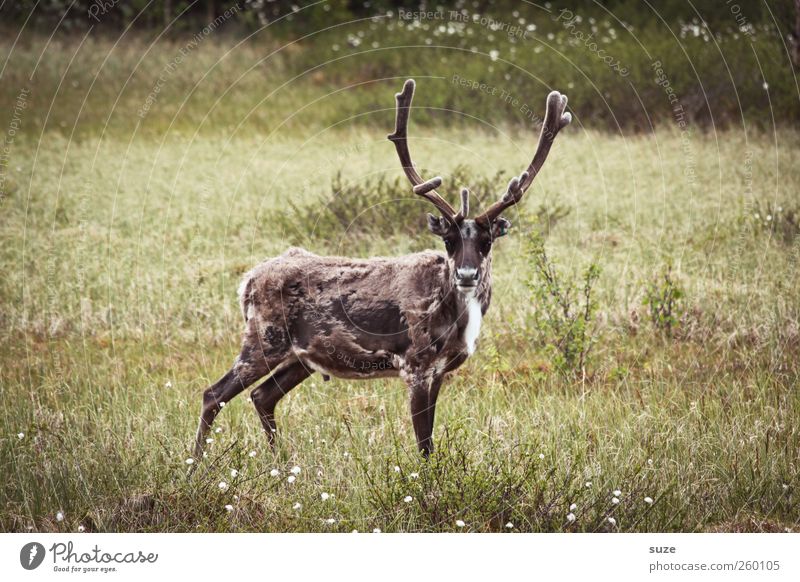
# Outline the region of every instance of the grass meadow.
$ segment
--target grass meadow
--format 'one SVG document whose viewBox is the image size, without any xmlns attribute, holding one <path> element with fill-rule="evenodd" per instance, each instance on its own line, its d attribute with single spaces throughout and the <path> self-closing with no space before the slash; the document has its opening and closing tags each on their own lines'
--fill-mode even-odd
<svg viewBox="0 0 800 582">
<path fill-rule="evenodd" d="M 102 90 L 82 100 L 102 53 L 62 39 L 28 86 L 24 75 L 45 45 L 24 45 L 5 77 L 32 88 L 4 175 L 0 237 L 0 475 L 0 531 L 459 531 L 496 532 L 787 531 L 800 527 L 800 198 L 800 132 L 791 128 L 730 127 L 682 130 L 668 118 L 651 131 L 605 132 L 582 123 L 580 101 L 570 99 L 577 121 L 561 133 L 543 170 L 521 205 L 508 215 L 515 227 L 494 249 L 494 293 L 475 355 L 445 384 L 438 405 L 435 453 L 427 463 L 416 452 L 404 384 L 399 380 L 352 382 L 311 377 L 278 405 L 279 448 L 274 456 L 245 392 L 220 413 L 206 459 L 191 479 L 185 478 L 203 390 L 225 372 L 237 353 L 242 322 L 235 296 L 240 275 L 256 263 L 296 243 L 316 252 L 362 256 L 398 254 L 442 246 L 423 226 L 427 205 L 411 194 L 386 135 L 392 128 L 393 96 L 404 76 L 376 82 L 366 97 L 352 87 L 353 100 L 380 101 L 360 124 L 313 80 L 253 111 L 264 119 L 249 125 L 246 110 L 264 96 L 245 90 L 213 104 L 226 78 L 181 109 L 180 101 L 166 89 L 147 122 L 135 121 L 150 82 L 120 96 L 117 114 Z M 425 176 L 442 175 L 451 201 L 461 185 L 471 186 L 483 203 L 501 194 L 509 177 L 528 166 L 539 130 L 533 122 L 483 123 L 478 119 L 423 123 L 411 115 L 412 152 Z M 550 264 L 579 307 L 582 272 L 591 264 L 599 269 L 583 346 L 588 352 L 582 367 L 564 365 L 561 338 L 543 308 L 531 240 L 542 241 Z M 123 46 L 102 74 L 123 84 L 129 56 Z M 420 106 L 447 81 L 419 78 L 416 104 Z M 19 91 L 5 87 L 2 100 L 9 118 Z M 293 113 L 328 121 L 303 123 Z M 541 114 L 544 93 L 530 105 Z"/>
</svg>

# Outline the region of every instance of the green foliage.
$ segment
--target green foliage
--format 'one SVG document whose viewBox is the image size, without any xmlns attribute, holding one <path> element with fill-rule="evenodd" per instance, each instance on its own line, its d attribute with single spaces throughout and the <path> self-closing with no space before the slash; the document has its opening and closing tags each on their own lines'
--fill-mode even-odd
<svg viewBox="0 0 800 582">
<path fill-rule="evenodd" d="M 103 9 L 94 13 L 107 29 L 120 29 L 130 26 L 140 29 L 155 28 L 166 25 L 176 16 L 180 15 L 179 24 L 196 26 L 212 16 L 238 5 L 241 13 L 236 17 L 251 30 L 282 18 L 291 32 L 300 34 L 326 24 L 322 17 L 326 16 L 328 25 L 359 17 L 372 16 L 402 9 L 408 11 L 431 10 L 467 10 L 479 13 L 502 14 L 518 10 L 520 6 L 516 0 L 456 0 L 443 7 L 430 5 L 419 0 L 373 0 L 369 2 L 326 2 L 312 11 L 307 8 L 315 2 L 287 0 L 252 1 L 246 0 L 50 0 L 45 3 L 34 0 L 18 0 L 2 7 L 2 13 L 11 22 L 22 23 L 30 13 L 31 24 L 44 27 L 61 21 L 70 28 L 87 28 L 86 13 L 94 4 Z M 712 25 L 728 27 L 734 14 L 720 8 L 717 0 L 695 0 L 690 6 L 680 0 L 660 3 L 657 14 L 670 24 L 701 19 Z M 775 0 L 767 7 L 756 0 L 739 0 L 738 7 L 749 23 L 759 24 L 776 19 L 785 33 L 792 32 L 793 0 Z M 637 26 L 653 18 L 652 12 L 644 9 L 637 0 L 613 0 L 604 3 L 604 7 L 621 19 Z M 572 0 L 557 6 L 567 8 L 577 13 L 601 16 L 606 13 L 591 0 Z"/>
<path fill-rule="evenodd" d="M 417 241 L 416 249 L 429 246 L 429 240 L 420 234 L 427 234 L 426 213 L 435 212 L 435 208 L 419 196 L 414 195 L 408 180 L 404 176 L 391 179 L 382 174 L 376 177 L 368 177 L 359 181 L 346 181 L 341 171 L 332 178 L 329 197 L 301 204 L 289 199 L 287 210 L 274 212 L 268 220 L 294 244 L 320 243 L 327 248 L 336 248 L 341 245 L 343 240 L 362 246 L 373 244 L 376 238 L 406 237 Z M 491 202 L 504 179 L 502 170 L 489 177 L 475 173 L 469 168 L 460 164 L 445 179 L 448 184 L 460 184 L 469 185 L 471 193 L 471 211 L 474 215 L 483 206 Z M 445 196 L 446 190 L 440 189 Z"/>
<path fill-rule="evenodd" d="M 556 352 L 555 363 L 562 371 L 570 373 L 585 373 L 586 360 L 596 339 L 592 325 L 597 306 L 596 298 L 592 292 L 601 270 L 597 264 L 591 263 L 584 271 L 580 284 L 567 279 L 558 269 L 545 250 L 544 239 L 540 236 L 532 236 L 529 242 L 527 252 L 533 273 L 528 282 L 533 307 L 532 326 L 536 333 L 540 334 Z"/>
<path fill-rule="evenodd" d="M 672 266 L 670 262 L 665 269 L 650 282 L 646 288 L 643 303 L 648 308 L 649 318 L 652 324 L 658 329 L 663 331 L 670 338 L 674 329 L 678 324 L 680 316 L 680 306 L 685 294 L 683 290 L 672 274 Z"/>
<path fill-rule="evenodd" d="M 271 131 L 281 126 L 326 128 L 343 123 L 391 128 L 391 96 L 405 76 L 421 79 L 413 120 L 438 126 L 507 127 L 537 128 L 547 92 L 553 87 L 569 95 L 574 120 L 583 127 L 642 132 L 659 125 L 677 128 L 682 121 L 692 126 L 767 126 L 772 119 L 791 127 L 800 121 L 800 110 L 791 63 L 784 46 L 785 20 L 774 21 L 759 5 L 743 8 L 747 35 L 728 7 L 699 6 L 704 22 L 683 1 L 657 7 L 665 22 L 655 18 L 650 7 L 631 0 L 605 8 L 589 2 L 572 3 L 569 11 L 581 21 L 562 18 L 561 8 L 514 2 L 461 3 L 468 17 L 456 20 L 447 6 L 436 20 L 400 19 L 397 5 L 386 3 L 365 7 L 332 2 L 304 7 L 292 14 L 293 2 L 240 3 L 242 9 L 186 52 L 186 46 L 212 19 L 204 6 L 196 4 L 161 36 L 164 14 L 162 2 L 119 2 L 105 13 L 81 45 L 75 30 L 94 22 L 86 16 L 90 1 L 80 0 L 72 8 L 49 44 L 50 33 L 63 15 L 65 2 L 31 2 L 6 2 L 3 9 L 14 13 L 6 22 L 1 51 L 9 57 L 0 88 L 0 107 L 7 112 L 21 86 L 33 89 L 27 122 L 69 135 L 80 110 L 79 134 L 117 128 L 125 133 L 180 131 Z M 170 63 L 157 100 L 142 122 L 137 113 Z M 127 25 L 136 22 L 124 45 L 116 44 L 102 32 Z M 34 3 L 37 8 L 13 50 L 18 30 L 7 23 L 23 23 Z M 230 1 L 216 3 L 216 15 L 237 3 Z M 597 55 L 605 54 L 625 75 Z M 174 2 L 174 13 L 187 6 L 185 2 Z M 493 31 L 488 21 L 507 27 Z M 41 33 L 33 25 L 41 15 Z M 32 74 L 42 52 L 42 65 Z M 512 25 L 520 34 L 506 33 Z M 417 3 L 403 3 L 412 11 Z M 52 104 L 46 95 L 59 96 Z"/>
</svg>

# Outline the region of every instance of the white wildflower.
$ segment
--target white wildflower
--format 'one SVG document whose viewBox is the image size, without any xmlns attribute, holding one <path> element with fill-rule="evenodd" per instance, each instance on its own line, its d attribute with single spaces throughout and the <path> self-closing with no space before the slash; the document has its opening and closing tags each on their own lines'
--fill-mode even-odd
<svg viewBox="0 0 800 582">
<path fill-rule="evenodd" d="M 616 519 L 613 517 L 608 517 L 608 521 L 612 526 L 616 526 Z"/>
<path fill-rule="evenodd" d="M 229 487 L 228 483 L 224 482 L 226 481 L 221 481 L 218 486 L 218 488 L 222 491 L 226 491 Z"/>
<path fill-rule="evenodd" d="M 587 481 L 585 484 L 586 489 L 587 488 L 591 488 L 592 487 L 592 483 L 591 481 Z"/>
<path fill-rule="evenodd" d="M 165 388 L 172 388 L 172 386 L 173 386 L 171 381 L 167 381 L 165 384 Z"/>
<path fill-rule="evenodd" d="M 274 468 L 269 472 L 270 476 L 275 477 L 279 476 L 280 475 L 280 471 L 278 469 Z"/>
<path fill-rule="evenodd" d="M 573 503 L 569 506 L 569 510 L 572 512 L 574 512 L 576 509 L 577 511 L 577 504 Z"/>
<path fill-rule="evenodd" d="M 257 454 L 255 450 L 253 450 L 248 453 L 249 457 L 253 458 L 256 457 Z"/>
<path fill-rule="evenodd" d="M 381 533 L 381 529 L 379 528 L 374 528 L 373 531 L 373 533 Z"/>
<path fill-rule="evenodd" d="M 215 429 L 215 433 L 217 434 L 221 433 L 223 429 L 221 428 L 223 427 L 218 427 Z"/>
<path fill-rule="evenodd" d="M 229 504 L 226 504 L 224 507 L 227 512 L 232 512 L 234 508 L 233 505 Z"/>
<path fill-rule="evenodd" d="M 20 440 L 24 439 L 25 435 L 24 432 L 20 432 L 17 434 L 17 438 Z"/>
<path fill-rule="evenodd" d="M 567 514 L 566 518 L 569 523 L 572 523 L 576 521 L 576 516 L 572 513 L 571 512 Z"/>
<path fill-rule="evenodd" d="M 614 489 L 613 494 L 615 497 L 620 497 L 622 494 L 621 490 L 615 490 Z"/>
<path fill-rule="evenodd" d="M 227 404 L 224 402 L 220 402 L 219 405 L 220 408 L 225 408 L 223 407 Z"/>
<path fill-rule="evenodd" d="M 544 460 L 545 456 L 543 453 L 540 453 L 539 455 L 539 459 L 542 460 Z"/>
<path fill-rule="evenodd" d="M 654 501 L 653 500 L 651 497 L 648 496 L 644 498 L 644 502 L 650 505 L 652 505 Z"/>
<path fill-rule="evenodd" d="M 413 497 L 409 495 L 405 497 L 404 497 L 403 501 L 406 503 L 410 503 L 413 499 Z"/>
<path fill-rule="evenodd" d="M 296 477 L 295 475 L 291 475 L 287 478 L 287 482 L 291 484 L 295 482 L 296 481 Z"/>
<path fill-rule="evenodd" d="M 58 511 L 55 516 L 56 520 L 59 522 L 65 521 L 64 520 L 65 517 L 63 512 L 62 511 Z"/>
<path fill-rule="evenodd" d="M 235 478 L 237 477 L 239 473 L 238 470 L 234 469 L 233 468 L 230 472 L 230 474 L 231 478 Z"/>
<path fill-rule="evenodd" d="M 416 479 L 419 477 L 419 473 L 415 472 L 413 472 L 409 474 L 409 478 L 412 479 Z"/>
<path fill-rule="evenodd" d="M 395 472 L 399 473 L 401 470 L 399 466 L 394 466 L 394 472 Z"/>
<path fill-rule="evenodd" d="M 185 461 L 185 462 L 187 465 L 191 465 L 196 461 L 192 458 L 187 458 Z"/>
<path fill-rule="evenodd" d="M 506 523 L 505 526 L 508 529 L 512 529 L 514 528 L 514 524 L 510 521 Z"/>
<path fill-rule="evenodd" d="M 209 437 L 205 439 L 205 441 L 207 444 L 211 444 L 213 442 L 213 438 Z"/>
<path fill-rule="evenodd" d="M 293 466 L 290 472 L 294 475 L 299 475 L 301 471 L 301 469 L 299 466 L 295 465 L 296 466 Z"/>
<path fill-rule="evenodd" d="M 460 520 L 456 520 L 455 524 L 458 528 L 462 528 L 466 525 L 464 521 L 459 519 Z"/>
<path fill-rule="evenodd" d="M 321 492 L 321 499 L 324 501 L 328 500 L 330 497 L 330 496 L 327 492 L 323 492 L 322 494 Z"/>
<path fill-rule="evenodd" d="M 336 523 L 336 520 L 333 518 L 328 518 L 327 520 L 326 518 L 326 523 L 330 525 L 332 525 Z"/>
<path fill-rule="evenodd" d="M 79 525 L 77 529 L 78 532 L 81 533 L 85 531 L 85 526 L 81 525 Z"/>
<path fill-rule="evenodd" d="M 302 509 L 302 504 L 299 502 L 295 502 L 293 505 L 293 509 L 295 510 L 299 510 Z"/>
<path fill-rule="evenodd" d="M 616 505 L 620 503 L 620 502 L 619 498 L 615 497 L 613 497 L 611 501 L 612 504 Z"/>
</svg>

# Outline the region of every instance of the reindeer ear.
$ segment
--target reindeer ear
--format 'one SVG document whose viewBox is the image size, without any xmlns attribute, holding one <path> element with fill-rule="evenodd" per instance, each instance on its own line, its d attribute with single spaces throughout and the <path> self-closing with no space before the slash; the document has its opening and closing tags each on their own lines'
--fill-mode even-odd
<svg viewBox="0 0 800 582">
<path fill-rule="evenodd" d="M 434 234 L 438 236 L 442 236 L 447 233 L 448 228 L 447 227 L 446 220 L 429 213 L 427 216 L 428 226 L 429 230 Z"/>
<path fill-rule="evenodd" d="M 511 222 L 501 216 L 493 222 L 491 232 L 493 239 L 499 238 L 506 235 L 511 227 Z"/>
</svg>

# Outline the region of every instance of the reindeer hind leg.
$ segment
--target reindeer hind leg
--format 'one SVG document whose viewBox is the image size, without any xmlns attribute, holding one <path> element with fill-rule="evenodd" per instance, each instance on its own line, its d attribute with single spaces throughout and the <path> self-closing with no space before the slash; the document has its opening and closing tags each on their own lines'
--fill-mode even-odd
<svg viewBox="0 0 800 582">
<path fill-rule="evenodd" d="M 277 371 L 251 392 L 251 397 L 269 441 L 270 446 L 274 449 L 275 443 L 275 434 L 277 430 L 275 419 L 275 409 L 277 404 L 283 396 L 310 376 L 314 372 L 301 362 L 297 361 Z"/>
</svg>

